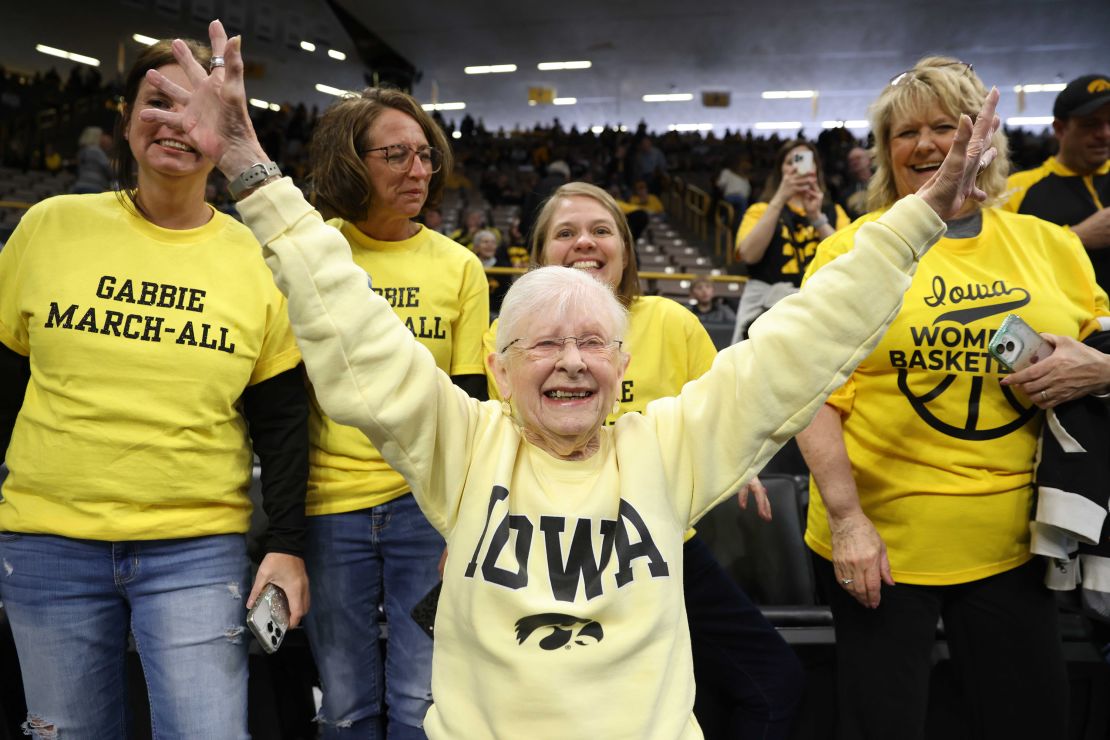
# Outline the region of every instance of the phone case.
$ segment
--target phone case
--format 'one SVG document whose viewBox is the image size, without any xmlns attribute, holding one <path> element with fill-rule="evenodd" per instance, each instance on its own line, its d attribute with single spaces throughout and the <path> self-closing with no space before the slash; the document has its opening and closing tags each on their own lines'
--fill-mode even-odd
<svg viewBox="0 0 1110 740">
<path fill-rule="evenodd" d="M 268 653 L 273 653 L 280 647 L 288 630 L 290 615 L 286 593 L 279 587 L 271 583 L 264 588 L 253 607 L 247 613 L 247 624 L 263 648 Z"/>
<path fill-rule="evenodd" d="M 432 589 L 412 608 L 411 615 L 413 619 L 429 637 L 434 637 L 434 624 L 442 585 L 442 581 Z"/>
<path fill-rule="evenodd" d="M 1014 314 L 1010 314 L 1003 321 L 1000 327 L 991 339 L 988 350 L 1004 367 L 1012 372 L 1020 371 L 1045 358 L 1052 352 L 1052 346 L 1047 342 L 1021 318 Z"/>
</svg>

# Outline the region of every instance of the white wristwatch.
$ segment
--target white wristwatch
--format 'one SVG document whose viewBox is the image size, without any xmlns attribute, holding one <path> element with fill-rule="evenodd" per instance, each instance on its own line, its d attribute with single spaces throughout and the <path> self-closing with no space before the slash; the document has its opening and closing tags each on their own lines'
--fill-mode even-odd
<svg viewBox="0 0 1110 740">
<path fill-rule="evenodd" d="M 244 193 L 256 187 L 269 178 L 281 176 L 281 172 L 276 163 L 272 162 L 265 163 L 255 163 L 242 172 L 238 177 L 228 183 L 228 189 L 232 199 L 238 201 Z"/>
</svg>

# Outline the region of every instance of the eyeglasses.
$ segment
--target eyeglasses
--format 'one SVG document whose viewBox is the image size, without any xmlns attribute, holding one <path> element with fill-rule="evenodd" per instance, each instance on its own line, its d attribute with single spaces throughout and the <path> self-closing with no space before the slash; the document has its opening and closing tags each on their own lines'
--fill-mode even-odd
<svg viewBox="0 0 1110 740">
<path fill-rule="evenodd" d="M 526 354 L 530 359 L 549 359 L 559 356 L 565 349 L 567 343 L 573 341 L 579 352 L 586 356 L 597 357 L 610 356 L 622 347 L 622 340 L 607 340 L 595 335 L 581 337 L 569 336 L 568 337 L 543 339 L 530 346 L 518 346 L 517 348 Z M 504 347 L 501 352 L 506 352 L 524 338 L 517 338 Z"/>
<path fill-rule="evenodd" d="M 960 74 L 968 74 L 973 72 L 973 64 L 960 61 L 955 61 L 932 65 L 919 69 L 912 69 L 901 72 L 890 79 L 889 85 L 894 86 L 905 84 L 918 79 L 917 73 L 926 69 L 948 67 L 957 67 Z"/>
<path fill-rule="evenodd" d="M 442 152 L 432 147 L 424 147 L 416 148 L 403 144 L 395 144 L 386 146 L 365 149 L 360 151 L 360 155 L 364 156 L 370 153 L 380 151 L 385 152 L 384 159 L 391 170 L 401 173 L 408 172 L 411 168 L 414 156 L 419 157 L 423 167 L 431 173 L 436 173 L 441 169 L 443 162 L 443 156 Z"/>
</svg>

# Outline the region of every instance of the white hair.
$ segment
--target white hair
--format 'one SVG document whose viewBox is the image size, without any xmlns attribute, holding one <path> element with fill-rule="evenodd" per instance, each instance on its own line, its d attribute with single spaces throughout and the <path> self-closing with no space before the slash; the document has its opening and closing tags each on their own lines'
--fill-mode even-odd
<svg viewBox="0 0 1110 740">
<path fill-rule="evenodd" d="M 610 287 L 581 270 L 560 266 L 547 266 L 530 271 L 516 280 L 505 296 L 499 316 L 496 343 L 499 352 L 503 352 L 508 344 L 518 338 L 520 327 L 536 316 L 564 316 L 579 307 L 600 318 L 611 333 L 608 339 L 623 340 L 628 326 L 628 311 L 621 304 Z"/>
</svg>

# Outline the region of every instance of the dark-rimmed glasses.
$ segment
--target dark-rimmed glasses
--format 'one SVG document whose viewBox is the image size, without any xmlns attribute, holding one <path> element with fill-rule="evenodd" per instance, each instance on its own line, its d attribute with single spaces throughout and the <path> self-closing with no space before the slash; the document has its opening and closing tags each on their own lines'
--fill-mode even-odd
<svg viewBox="0 0 1110 740">
<path fill-rule="evenodd" d="M 973 70 L 973 64 L 960 61 L 953 61 L 934 65 L 920 69 L 910 69 L 899 73 L 891 78 L 889 84 L 891 86 L 896 86 L 917 79 L 916 73 L 929 68 L 956 67 L 962 68 L 958 71 L 963 74 L 970 74 Z"/>
<path fill-rule="evenodd" d="M 619 340 L 607 340 L 595 335 L 581 337 L 571 336 L 559 338 L 542 339 L 529 346 L 516 346 L 517 349 L 523 352 L 532 359 L 549 359 L 559 356 L 564 350 L 568 342 L 573 341 L 581 354 L 589 356 L 609 356 L 621 348 L 623 342 Z M 502 349 L 502 354 L 521 342 L 524 338 L 519 338 L 512 341 Z"/>
<path fill-rule="evenodd" d="M 443 162 L 443 153 L 431 146 L 415 148 L 404 144 L 395 144 L 386 146 L 363 149 L 359 152 L 361 156 L 380 151 L 385 153 L 383 158 L 391 170 L 401 173 L 407 173 L 411 168 L 414 156 L 420 158 L 423 167 L 431 173 L 436 173 L 441 169 Z"/>
</svg>

